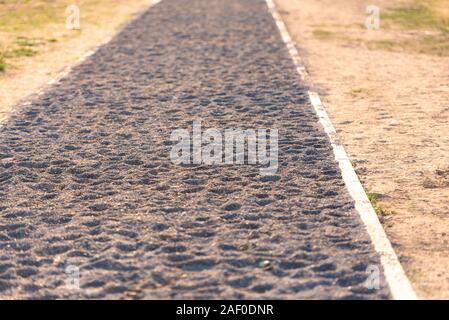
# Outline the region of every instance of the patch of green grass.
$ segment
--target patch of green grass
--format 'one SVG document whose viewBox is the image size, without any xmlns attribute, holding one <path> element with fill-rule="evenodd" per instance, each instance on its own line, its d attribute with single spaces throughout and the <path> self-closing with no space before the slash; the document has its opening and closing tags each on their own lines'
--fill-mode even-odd
<svg viewBox="0 0 449 320">
<path fill-rule="evenodd" d="M 381 15 L 382 19 L 390 20 L 406 28 L 411 29 L 416 29 L 423 28 L 431 26 L 435 26 L 437 24 L 430 10 L 421 4 L 415 3 L 410 4 L 406 4 L 399 7 L 394 8 L 390 9 Z"/>
<path fill-rule="evenodd" d="M 344 32 L 334 32 L 327 30 L 319 28 L 312 30 L 312 35 L 317 39 L 325 41 L 338 41 L 342 43 L 355 43 L 359 41 L 357 39 L 353 39 L 345 34 Z"/>
<path fill-rule="evenodd" d="M 24 32 L 38 28 L 50 23 L 61 22 L 61 23 L 65 20 L 64 11 L 65 7 L 59 2 L 49 1 L 37 1 L 32 3 L 29 1 L 13 1 L 15 2 L 6 3 L 4 6 L 5 11 L 0 14 L 0 30 L 8 32 Z"/>
<path fill-rule="evenodd" d="M 30 57 L 36 55 L 37 51 L 33 50 L 34 49 L 20 47 L 19 48 L 15 48 L 11 50 L 8 54 L 9 57 L 15 57 L 13 58 L 22 57 Z"/>
<path fill-rule="evenodd" d="M 15 40 L 15 44 L 22 47 L 33 47 L 37 45 L 39 44 L 33 39 L 29 39 L 25 37 L 19 37 Z"/>
<path fill-rule="evenodd" d="M 2 51 L 0 51 L 0 71 L 1 73 L 5 72 L 6 68 L 5 60 L 4 56 L 4 52 Z"/>
<path fill-rule="evenodd" d="M 374 209 L 377 214 L 381 220 L 381 222 L 386 215 L 384 210 L 378 202 L 377 196 L 374 193 L 370 192 L 366 192 L 367 197 Z"/>
<path fill-rule="evenodd" d="M 322 29 L 316 29 L 314 30 L 313 31 L 313 35 L 315 38 L 322 39 L 328 39 L 333 38 L 336 36 L 334 32 L 332 32 Z"/>
<path fill-rule="evenodd" d="M 17 32 L 21 33 L 43 28 L 48 25 L 58 25 L 64 28 L 67 15 L 66 10 L 67 6 L 73 3 L 77 5 L 81 11 L 81 17 L 82 23 L 87 22 L 96 25 L 101 26 L 102 22 L 97 18 L 102 16 L 103 12 L 113 13 L 112 8 L 116 7 L 114 1 L 108 0 L 79 0 L 75 1 L 63 0 L 0 0 L 0 31 L 9 32 Z M 114 19 L 113 14 L 109 18 Z"/>
<path fill-rule="evenodd" d="M 355 87 L 351 89 L 351 95 L 356 96 L 365 95 L 369 93 L 369 89 L 364 87 Z"/>
<path fill-rule="evenodd" d="M 429 29 L 438 30 L 449 34 L 449 18 L 440 13 L 435 3 L 439 3 L 448 2 L 445 0 L 436 1 L 426 0 L 414 0 L 407 3 L 404 3 L 399 6 L 389 9 L 381 14 L 381 18 L 399 25 L 407 29 Z"/>
<path fill-rule="evenodd" d="M 395 25 L 407 30 L 421 30 L 430 31 L 433 33 L 425 33 L 419 34 L 410 39 L 394 40 L 381 40 L 369 42 L 368 47 L 372 49 L 377 49 L 391 51 L 403 51 L 440 56 L 449 56 L 449 0 L 406 0 L 397 6 L 384 11 L 381 16 L 382 20 L 388 25 Z"/>
<path fill-rule="evenodd" d="M 449 37 L 433 36 L 424 36 L 416 39 L 404 40 L 392 41 L 394 40 L 384 40 L 372 41 L 367 44 L 369 49 L 375 49 L 400 52 L 404 51 L 437 56 L 449 56 Z"/>
<path fill-rule="evenodd" d="M 9 58 L 30 57 L 36 55 L 38 51 L 34 48 L 43 44 L 39 39 L 34 39 L 23 37 L 17 37 L 15 41 L 11 45 L 11 46 L 4 51 L 4 58 Z"/>
</svg>

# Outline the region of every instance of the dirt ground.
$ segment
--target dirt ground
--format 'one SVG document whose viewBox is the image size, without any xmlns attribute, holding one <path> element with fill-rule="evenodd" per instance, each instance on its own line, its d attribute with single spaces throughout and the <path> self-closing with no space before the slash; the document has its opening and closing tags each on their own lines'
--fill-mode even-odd
<svg viewBox="0 0 449 320">
<path fill-rule="evenodd" d="M 4 71 L 0 73 L 0 122 L 6 117 L 13 106 L 26 97 L 44 87 L 51 80 L 62 74 L 89 51 L 112 37 L 123 24 L 153 2 L 152 0 L 137 0 L 133 1 L 119 0 L 114 1 L 106 0 L 82 0 L 77 2 L 80 12 L 81 30 L 66 30 L 66 7 L 73 2 L 62 0 L 57 0 L 51 2 L 35 1 L 31 3 L 20 1 L 12 1 L 0 2 L 0 54 L 8 51 L 13 53 L 10 58 L 6 59 L 6 66 Z M 24 42 L 25 46 L 16 46 Z"/>
<path fill-rule="evenodd" d="M 404 29 L 396 26 L 381 15 L 397 3 L 393 1 L 375 0 L 375 4 L 381 9 L 380 30 L 369 30 L 365 27 L 366 9 L 374 1 L 348 0 L 335 1 L 327 0 L 276 0 L 278 8 L 303 58 L 314 83 L 339 134 L 365 188 L 377 198 L 379 215 L 389 237 L 417 293 L 420 298 L 449 298 L 449 250 L 448 246 L 449 224 L 449 132 L 448 128 L 449 106 L 449 49 L 441 39 L 447 40 L 444 34 L 431 28 Z M 418 42 L 421 36 L 429 44 L 428 37 L 434 37 L 430 47 Z"/>
</svg>

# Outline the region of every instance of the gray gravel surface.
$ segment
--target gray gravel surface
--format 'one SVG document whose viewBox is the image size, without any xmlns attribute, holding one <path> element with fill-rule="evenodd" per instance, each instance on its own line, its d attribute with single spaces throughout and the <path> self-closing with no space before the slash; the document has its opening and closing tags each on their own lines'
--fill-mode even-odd
<svg viewBox="0 0 449 320">
<path fill-rule="evenodd" d="M 346 190 L 329 142 L 307 98 L 307 89 L 300 80 L 264 0 L 163 0 L 125 28 L 121 33 L 29 105 L 21 107 L 0 128 L 0 298 L 223 298 L 230 299 L 265 298 L 286 299 L 309 298 L 389 298 L 389 293 L 382 275 L 380 290 L 368 290 L 365 286 L 368 265 L 380 266 L 378 258 Z M 255 165 L 175 165 L 169 159 L 172 129 L 191 129 L 193 120 L 201 120 L 204 128 L 279 128 L 279 169 L 275 175 L 263 176 Z M 67 288 L 67 266 L 80 267 L 80 290 Z"/>
</svg>

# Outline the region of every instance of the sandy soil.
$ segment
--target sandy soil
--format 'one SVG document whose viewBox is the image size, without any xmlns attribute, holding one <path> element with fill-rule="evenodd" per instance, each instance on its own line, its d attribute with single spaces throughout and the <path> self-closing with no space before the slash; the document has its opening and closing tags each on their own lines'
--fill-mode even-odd
<svg viewBox="0 0 449 320">
<path fill-rule="evenodd" d="M 448 127 L 449 103 L 449 58 L 425 55 L 408 52 L 394 52 L 379 50 L 370 50 L 370 41 L 405 37 L 404 32 L 392 29 L 368 30 L 362 27 L 366 18 L 365 7 L 373 1 L 342 0 L 337 2 L 329 0 L 304 0 L 300 1 L 276 0 L 280 11 L 304 59 L 314 83 L 318 88 L 328 111 L 364 185 L 365 189 L 376 194 L 385 213 L 381 218 L 389 236 L 419 297 L 424 298 L 449 298 L 448 248 L 449 220 L 449 138 Z M 382 1 L 375 1 L 382 11 L 391 1 Z M 323 28 L 333 33 L 322 32 Z"/>
<path fill-rule="evenodd" d="M 64 17 L 65 12 L 61 10 L 61 26 L 53 25 L 27 32 L 26 36 L 32 38 L 57 38 L 62 40 L 40 49 L 38 55 L 31 57 L 27 57 L 14 61 L 14 66 L 8 69 L 5 74 L 0 74 L 0 122 L 6 118 L 14 105 L 29 95 L 46 86 L 49 81 L 68 71 L 84 54 L 110 39 L 125 22 L 151 4 L 153 0 L 139 0 L 135 1 L 114 1 L 115 12 L 113 12 L 100 8 L 94 12 L 88 12 L 90 20 L 94 19 L 95 23 L 83 21 L 84 11 L 80 6 L 81 16 L 81 30 L 66 30 Z M 7 42 L 8 37 L 22 36 L 22 33 L 6 33 L 2 32 L 0 42 Z"/>
</svg>

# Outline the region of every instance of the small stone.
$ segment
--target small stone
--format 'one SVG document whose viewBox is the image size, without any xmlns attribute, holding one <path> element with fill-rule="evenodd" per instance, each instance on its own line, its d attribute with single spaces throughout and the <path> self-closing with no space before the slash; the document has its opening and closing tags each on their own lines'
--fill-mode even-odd
<svg viewBox="0 0 449 320">
<path fill-rule="evenodd" d="M 264 269 L 268 269 L 272 267 L 271 262 L 268 260 L 260 260 L 257 264 L 259 268 Z"/>
</svg>

